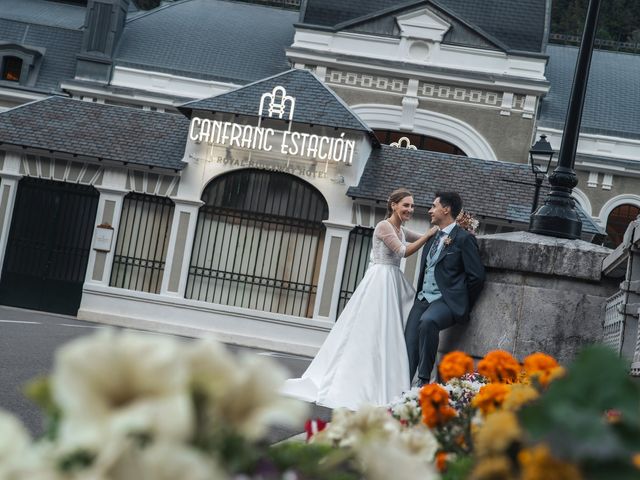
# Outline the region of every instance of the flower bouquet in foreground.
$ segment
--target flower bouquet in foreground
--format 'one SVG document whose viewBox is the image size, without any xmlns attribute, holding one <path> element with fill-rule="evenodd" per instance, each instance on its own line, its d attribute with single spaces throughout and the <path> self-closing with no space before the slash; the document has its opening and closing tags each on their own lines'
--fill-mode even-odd
<svg viewBox="0 0 640 480">
<path fill-rule="evenodd" d="M 179 342 L 172 338 L 125 332 L 106 331 L 73 341 L 57 351 L 51 377 L 36 380 L 28 386 L 28 395 L 43 408 L 47 418 L 47 430 L 43 438 L 32 440 L 22 425 L 8 413 L 0 411 L 0 480 L 186 480 L 310 478 L 357 478 L 358 473 L 348 464 L 349 457 L 329 447 L 290 443 L 272 446 L 265 439 L 271 425 L 303 427 L 308 408 L 304 403 L 283 397 L 277 393 L 287 375 L 273 360 L 256 355 L 233 356 L 221 344 L 214 341 Z"/>
<path fill-rule="evenodd" d="M 367 408 L 358 412 L 336 411 L 332 422 L 310 441 L 355 449 L 367 471 L 384 472 L 379 478 L 428 478 L 486 480 L 523 480 L 640 479 L 640 388 L 628 375 L 626 366 L 614 353 L 601 347 L 592 347 L 583 351 L 567 372 L 549 355 L 538 353 L 526 357 L 521 364 L 506 351 L 489 352 L 474 368 L 473 359 L 462 352 L 453 352 L 445 356 L 439 366 L 440 377 L 445 383 L 415 388 L 404 394 L 387 408 Z M 359 451 L 367 445 L 382 445 L 375 460 Z M 392 450 L 397 462 L 389 465 Z"/>
<path fill-rule="evenodd" d="M 640 479 L 640 387 L 628 376 L 626 366 L 611 351 L 593 347 L 582 352 L 567 372 L 551 357 L 537 352 L 520 363 L 505 351 L 492 351 L 477 363 L 461 351 L 445 355 L 438 369 L 443 382 L 410 390 L 387 407 L 365 407 L 356 412 L 335 409 L 331 423 L 308 421 L 308 442 L 291 441 L 269 446 L 266 431 L 273 425 L 292 425 L 301 428 L 308 412 L 305 405 L 277 394 L 285 375 L 272 360 L 255 355 L 233 356 L 215 341 L 179 342 L 171 338 L 122 332 L 106 331 L 71 342 L 58 351 L 51 376 L 32 382 L 27 391 L 45 411 L 49 426 L 44 436 L 33 441 L 15 418 L 0 411 L 0 480 L 202 480 L 235 479 L 401 480 L 426 479 L 512 480 Z"/>
</svg>

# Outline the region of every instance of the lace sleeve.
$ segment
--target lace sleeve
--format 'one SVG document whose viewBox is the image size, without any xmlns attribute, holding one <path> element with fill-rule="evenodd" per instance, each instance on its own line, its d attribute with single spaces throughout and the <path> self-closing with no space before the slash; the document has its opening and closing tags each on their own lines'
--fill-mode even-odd
<svg viewBox="0 0 640 480">
<path fill-rule="evenodd" d="M 412 243 L 422 237 L 422 235 L 416 232 L 403 228 L 404 234 L 405 234 L 405 238 L 407 243 Z"/>
<path fill-rule="evenodd" d="M 379 222 L 374 231 L 374 235 L 384 243 L 386 247 L 400 257 L 404 257 L 406 249 L 406 246 L 401 241 L 391 223 L 385 220 Z"/>
</svg>

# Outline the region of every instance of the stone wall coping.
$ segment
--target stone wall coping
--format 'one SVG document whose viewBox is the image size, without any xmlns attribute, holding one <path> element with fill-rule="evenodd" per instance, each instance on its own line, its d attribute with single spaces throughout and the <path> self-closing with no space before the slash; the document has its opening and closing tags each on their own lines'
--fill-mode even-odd
<svg viewBox="0 0 640 480">
<path fill-rule="evenodd" d="M 525 273 L 534 273 L 593 281 L 601 280 L 603 261 L 613 250 L 581 240 L 571 240 L 545 236 L 528 232 L 510 232 L 506 233 L 479 236 L 478 241 L 484 265 L 489 268 L 501 269 Z"/>
</svg>

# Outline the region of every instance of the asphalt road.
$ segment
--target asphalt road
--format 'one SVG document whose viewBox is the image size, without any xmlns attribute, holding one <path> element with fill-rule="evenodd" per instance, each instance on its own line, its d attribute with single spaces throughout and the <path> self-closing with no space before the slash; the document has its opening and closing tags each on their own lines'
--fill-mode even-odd
<svg viewBox="0 0 640 480">
<path fill-rule="evenodd" d="M 26 382 L 38 376 L 47 375 L 51 370 L 55 349 L 74 338 L 93 333 L 97 329 L 106 327 L 99 324 L 81 321 L 69 316 L 51 314 L 0 306 L 0 407 L 19 417 L 35 437 L 43 432 L 43 420 L 39 409 L 29 400 L 24 397 L 22 389 Z M 280 353 L 233 346 L 228 347 L 233 351 L 252 351 L 260 355 L 270 356 L 289 371 L 292 377 L 300 376 L 310 362 L 308 358 Z M 303 431 L 303 424 L 297 428 L 287 429 L 274 427 L 269 434 L 269 440 L 275 442 Z M 312 405 L 311 418 L 329 419 L 331 414 L 329 409 Z"/>
</svg>

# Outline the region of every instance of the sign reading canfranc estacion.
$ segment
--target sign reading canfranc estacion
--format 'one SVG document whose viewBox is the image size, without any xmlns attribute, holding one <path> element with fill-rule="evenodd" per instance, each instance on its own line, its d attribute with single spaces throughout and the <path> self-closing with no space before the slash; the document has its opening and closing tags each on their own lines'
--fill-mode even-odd
<svg viewBox="0 0 640 480">
<path fill-rule="evenodd" d="M 338 137 L 329 137 L 295 131 L 291 131 L 291 127 L 295 108 L 295 98 L 287 95 L 284 87 L 276 86 L 273 90 L 262 95 L 259 110 L 259 121 L 257 126 L 205 119 L 197 117 L 192 118 L 189 133 L 189 138 L 194 141 L 206 142 L 211 145 L 227 146 L 267 152 L 275 151 L 285 155 L 291 155 L 306 158 L 322 160 L 330 160 L 352 164 L 356 141 L 345 139 L 345 133 L 341 133 Z M 260 121 L 264 117 L 284 119 L 286 115 L 290 128 L 286 131 L 277 131 L 271 128 L 263 128 Z"/>
</svg>

